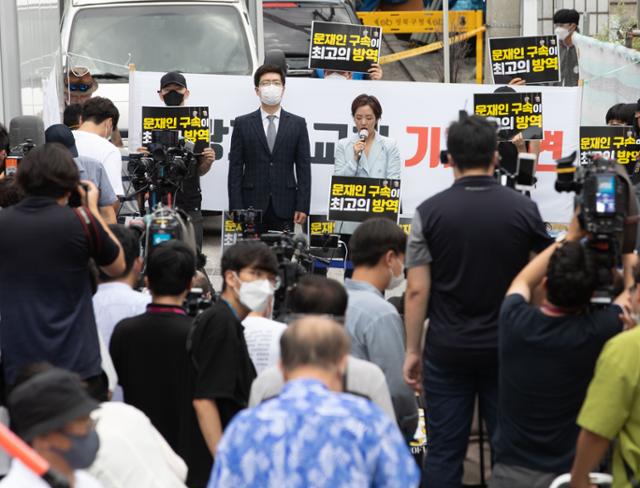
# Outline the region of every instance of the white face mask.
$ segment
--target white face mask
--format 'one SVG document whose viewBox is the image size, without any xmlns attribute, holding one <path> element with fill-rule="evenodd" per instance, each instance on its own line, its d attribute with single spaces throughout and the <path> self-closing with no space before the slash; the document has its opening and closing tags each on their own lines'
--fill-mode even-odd
<svg viewBox="0 0 640 488">
<path fill-rule="evenodd" d="M 269 106 L 275 106 L 280 104 L 282 97 L 283 91 L 283 87 L 272 85 L 267 85 L 259 88 L 260 98 L 261 102 Z"/>
<path fill-rule="evenodd" d="M 327 79 L 343 81 L 348 81 L 347 77 L 344 76 L 338 73 L 335 72 L 330 74 L 325 77 Z"/>
<path fill-rule="evenodd" d="M 275 291 L 273 286 L 269 280 L 264 279 L 247 282 L 241 281 L 240 290 L 237 292 L 239 301 L 250 310 L 254 312 L 263 312 L 269 304 L 269 301 L 274 294 Z"/>
<path fill-rule="evenodd" d="M 569 31 L 567 28 L 563 27 L 556 27 L 555 29 L 555 33 L 561 41 L 564 41 L 569 35 Z"/>
<path fill-rule="evenodd" d="M 400 271 L 398 275 L 393 274 L 393 268 L 390 268 L 391 278 L 390 282 L 389 283 L 386 288 L 386 290 L 391 290 L 401 285 L 405 279 L 404 274 L 404 265 L 402 265 Z"/>
</svg>

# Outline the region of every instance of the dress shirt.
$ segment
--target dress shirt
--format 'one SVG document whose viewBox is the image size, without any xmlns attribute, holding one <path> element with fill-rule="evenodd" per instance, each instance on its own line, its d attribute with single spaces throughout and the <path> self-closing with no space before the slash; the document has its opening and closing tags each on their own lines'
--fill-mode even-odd
<svg viewBox="0 0 640 488">
<path fill-rule="evenodd" d="M 377 364 L 384 372 L 391 395 L 398 422 L 405 435 L 411 435 L 415 432 L 418 416 L 415 394 L 403 380 L 403 368 L 405 353 L 404 325 L 396 308 L 385 300 L 381 292 L 368 282 L 347 279 L 344 284 L 348 294 L 348 306 L 346 312 L 345 326 L 351 338 L 351 355 Z"/>
<path fill-rule="evenodd" d="M 95 316 L 98 329 L 106 344 L 109 344 L 114 329 L 118 322 L 126 318 L 133 317 L 145 313 L 147 304 L 151 302 L 151 296 L 134 290 L 127 284 L 120 282 L 110 282 L 100 284 L 96 293 L 93 297 L 93 303 Z"/>
<path fill-rule="evenodd" d="M 96 459 L 88 471 L 99 480 L 104 488 L 185 488 L 184 480 L 187 474 L 186 464 L 171 448 L 144 413 L 132 406 L 117 402 L 105 402 L 91 414 L 92 419 L 97 420 L 96 429 L 100 439 L 100 447 Z"/>
<path fill-rule="evenodd" d="M 273 121 L 276 129 L 276 134 L 279 127 L 279 123 L 282 109 L 280 108 L 273 114 L 269 114 L 261 108 L 260 110 L 264 129 L 266 137 L 268 131 L 269 121 L 268 116 L 272 115 L 276 116 Z"/>
<path fill-rule="evenodd" d="M 226 429 L 219 445 L 208 488 L 232 486 L 236 488 L 260 486 L 350 488 L 362 487 L 409 488 L 418 486 L 420 476 L 418 468 L 395 424 L 374 403 L 349 394 L 331 392 L 321 382 L 311 379 L 301 379 L 288 382 L 280 396 L 255 408 L 240 412 Z"/>
</svg>

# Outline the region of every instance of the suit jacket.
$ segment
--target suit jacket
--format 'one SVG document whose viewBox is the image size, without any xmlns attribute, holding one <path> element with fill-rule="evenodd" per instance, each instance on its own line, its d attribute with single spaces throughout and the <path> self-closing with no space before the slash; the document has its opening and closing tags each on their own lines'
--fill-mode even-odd
<svg viewBox="0 0 640 488">
<path fill-rule="evenodd" d="M 229 157 L 228 189 L 230 210 L 252 207 L 266 212 L 271 197 L 274 212 L 280 219 L 292 219 L 295 211 L 301 211 L 309 215 L 311 184 L 310 144 L 305 119 L 282 110 L 280 117 L 273 153 L 269 151 L 260 109 L 252 113 L 235 118 Z"/>
</svg>

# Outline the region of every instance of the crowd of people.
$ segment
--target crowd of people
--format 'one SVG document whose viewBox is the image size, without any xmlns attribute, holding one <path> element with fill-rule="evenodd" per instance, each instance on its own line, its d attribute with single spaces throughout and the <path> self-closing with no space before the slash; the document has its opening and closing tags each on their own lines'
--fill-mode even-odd
<svg viewBox="0 0 640 488">
<path fill-rule="evenodd" d="M 456 181 L 449 188 L 424 200 L 416 209 L 408 235 L 391 220 L 380 218 L 335 224 L 353 265 L 343 283 L 318 273 L 283 284 L 280 263 L 272 248 L 257 239 L 242 240 L 224 250 L 220 263 L 222 288 L 207 308 L 189 316 L 185 304 L 192 289 L 211 285 L 200 268 L 203 238 L 200 179 L 213 165 L 217 154 L 210 147 L 199 155 L 174 198 L 195 229 L 195 244 L 177 239 L 142 242 L 140 229 L 117 222 L 128 193 L 117 142 L 118 110 L 110 100 L 95 96 L 87 72 L 75 70 L 64 122 L 47 128 L 43 144 L 27 152 L 14 178 L 2 177 L 0 189 L 0 305 L 1 399 L 8 412 L 10 428 L 72 488 L 169 487 L 407 487 L 460 488 L 476 404 L 487 432 L 492 454 L 491 488 L 544 488 L 562 473 L 571 473 L 571 488 L 588 488 L 592 470 L 612 470 L 614 488 L 640 486 L 640 279 L 633 217 L 620 244 L 621 263 L 598 260 L 578 206 L 564 238 L 552 240 L 534 201 L 495 178 L 496 166 L 511 153 L 535 151 L 520 138 L 499 143 L 495 124 L 480 116 L 462 116 L 446 130 L 446 156 Z M 260 108 L 235 120 L 229 156 L 229 210 L 255 209 L 263 212 L 258 231 L 293 231 L 310 213 L 311 171 L 306 120 L 281 108 L 287 75 L 280 65 L 263 65 L 253 77 Z M 356 133 L 336 144 L 335 175 L 400 179 L 402 165 L 396 141 L 379 133 L 382 106 L 374 94 L 355 97 L 351 109 Z M 565 86 L 573 79 L 571 34 L 578 28 L 575 11 L 559 11 L 554 18 L 561 41 Z M 158 95 L 165 106 L 183 106 L 190 95 L 184 74 L 172 71 L 161 78 Z M 25 459 L 14 457 L 0 487 L 48 486 Z M 639 104 L 617 104 L 606 113 L 606 125 L 630 125 L 638 134 Z M 423 402 L 428 442 L 426 456 L 415 456 L 409 447 L 416 436 Z M 616 291 L 610 302 L 594 308 L 591 301 L 605 274 Z M 273 320 L 277 291 L 285 285 L 285 312 Z M 0 127 L 0 163 L 9 149 L 8 133 Z M 384 293 L 407 286 L 399 305 Z M 88 96 L 70 96 L 80 84 Z"/>
</svg>

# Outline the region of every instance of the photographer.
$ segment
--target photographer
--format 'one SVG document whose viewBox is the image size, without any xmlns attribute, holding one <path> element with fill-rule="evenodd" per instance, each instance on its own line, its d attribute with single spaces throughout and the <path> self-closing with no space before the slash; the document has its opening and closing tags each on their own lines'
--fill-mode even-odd
<svg viewBox="0 0 640 488">
<path fill-rule="evenodd" d="M 115 208 L 118 204 L 118 200 L 112 188 L 105 170 L 100 162 L 91 158 L 84 156 L 79 156 L 74 137 L 71 129 L 63 124 L 54 124 L 45 130 L 45 141 L 49 143 L 56 142 L 65 146 L 70 152 L 79 171 L 80 178 L 88 180 L 95 184 L 98 189 L 100 194 L 99 201 L 99 209 L 105 221 L 109 224 L 116 224 L 116 219 Z"/>
<path fill-rule="evenodd" d="M 206 147 L 197 159 L 197 167 L 189 167 L 189 172 L 182 182 L 182 186 L 174 196 L 177 207 L 182 209 L 188 213 L 194 226 L 198 252 L 202 250 L 203 236 L 203 218 L 201 210 L 202 199 L 200 183 L 200 176 L 204 176 L 210 169 L 215 159 L 215 151 L 210 147 Z M 158 93 L 160 100 L 167 106 L 184 106 L 190 95 L 185 77 L 180 72 L 172 71 L 162 76 Z M 144 147 L 140 151 L 147 151 Z"/>
<path fill-rule="evenodd" d="M 489 434 L 493 434 L 496 424 L 498 353 L 498 315 L 505 292 L 516 274 L 527 264 L 531 252 L 540 252 L 552 243 L 535 203 L 519 193 L 500 185 L 493 177 L 497 156 L 496 126 L 482 117 L 468 116 L 450 125 L 447 136 L 448 161 L 453 167 L 455 182 L 450 188 L 430 198 L 418 206 L 412 224 L 405 261 L 408 272 L 405 300 L 405 320 L 407 347 L 404 369 L 405 381 L 416 390 L 424 389 L 430 446 L 424 472 L 426 484 L 441 488 L 460 487 L 463 462 L 467 447 L 475 400 L 478 395 Z M 429 323 L 423 356 L 421 342 L 424 320 L 428 315 Z M 423 383 L 423 360 L 425 370 Z"/>
<path fill-rule="evenodd" d="M 189 451 L 184 458 L 190 468 L 187 484 L 193 488 L 205 487 L 211 471 L 211 466 L 222 432 L 236 413 L 247 406 L 251 383 L 256 375 L 244 336 L 242 322 L 251 311 L 259 311 L 274 294 L 278 267 L 276 257 L 267 245 L 258 241 L 241 241 L 227 249 L 222 257 L 221 268 L 223 287 L 219 300 L 196 318 L 188 344 L 193 370 L 193 405 L 197 419 L 186 443 Z"/>
<path fill-rule="evenodd" d="M 0 212 L 0 313 L 2 320 L 0 331 L 0 341 L 6 384 L 12 385 L 19 370 L 32 362 L 45 361 L 78 373 L 92 388 L 107 390 L 101 373 L 98 337 L 91 300 L 92 292 L 89 267 L 90 257 L 107 275 L 119 275 L 125 271 L 124 256 L 120 245 L 101 217 L 98 208 L 98 190 L 91 182 L 83 181 L 87 188 L 86 192 L 79 184 L 78 170 L 68 150 L 60 144 L 52 143 L 32 149 L 19 165 L 16 179 L 17 183 L 26 196 L 21 202 Z M 77 190 L 88 208 L 73 209 L 68 206 L 69 196 Z"/>
<path fill-rule="evenodd" d="M 629 301 L 627 292 L 617 298 L 616 305 L 590 310 L 590 300 L 596 287 L 596 265 L 591 250 L 579 242 L 584 235 L 575 215 L 565 242 L 553 244 L 540 254 L 521 271 L 510 286 L 502 306 L 499 322 L 499 360 L 500 364 L 498 426 L 495 438 L 494 465 L 490 488 L 523 488 L 549 486 L 557 476 L 570 470 L 579 429 L 576 420 L 599 354 L 606 341 L 623 329 L 622 317 L 630 319 L 623 306 Z M 540 284 L 547 295 L 541 305 L 532 304 L 535 291 Z"/>
<path fill-rule="evenodd" d="M 571 488 L 589 488 L 588 474 L 605 455 L 609 447 L 613 444 L 613 487 L 637 487 L 640 476 L 640 399 L 640 328 L 636 325 L 632 330 L 618 335 L 607 342 L 597 362 L 594 376 L 590 384 L 576 424 L 581 428 L 577 441 L 576 452 L 571 473 Z M 635 268 L 634 284 L 630 290 L 631 309 L 635 325 L 640 321 L 640 268 Z"/>
<path fill-rule="evenodd" d="M 146 281 L 153 297 L 144 314 L 122 320 L 116 326 L 110 341 L 110 351 L 123 391 L 125 402 L 143 411 L 173 449 L 179 452 L 181 416 L 185 410 L 184 403 L 188 402 L 185 387 L 187 377 L 188 359 L 185 348 L 192 321 L 182 306 L 190 289 L 196 270 L 196 259 L 192 250 L 182 242 L 174 240 L 160 244 L 152 250 L 147 260 Z"/>
</svg>

